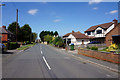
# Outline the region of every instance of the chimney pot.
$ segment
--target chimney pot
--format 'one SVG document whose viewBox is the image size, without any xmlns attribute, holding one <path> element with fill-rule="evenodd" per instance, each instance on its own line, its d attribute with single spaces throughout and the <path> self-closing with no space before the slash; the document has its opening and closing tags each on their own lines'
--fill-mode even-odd
<svg viewBox="0 0 120 80">
<path fill-rule="evenodd" d="M 113 21 L 114 25 L 114 27 L 116 27 L 118 23 L 118 20 L 114 19 Z"/>
<path fill-rule="evenodd" d="M 1 26 L 5 29 L 6 29 L 6 26 Z"/>
<path fill-rule="evenodd" d="M 72 32 L 73 33 L 74 33 L 73 29 Z"/>
</svg>

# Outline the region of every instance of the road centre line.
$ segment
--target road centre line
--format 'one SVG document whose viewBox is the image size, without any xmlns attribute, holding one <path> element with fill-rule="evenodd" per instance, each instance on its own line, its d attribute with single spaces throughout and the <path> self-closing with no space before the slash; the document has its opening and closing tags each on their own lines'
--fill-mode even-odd
<svg viewBox="0 0 120 80">
<path fill-rule="evenodd" d="M 41 54 L 44 54 L 42 52 L 41 50 Z"/>
<path fill-rule="evenodd" d="M 51 70 L 51 68 L 46 60 L 44 56 L 43 55 L 43 60 L 44 60 L 49 70 Z"/>
</svg>

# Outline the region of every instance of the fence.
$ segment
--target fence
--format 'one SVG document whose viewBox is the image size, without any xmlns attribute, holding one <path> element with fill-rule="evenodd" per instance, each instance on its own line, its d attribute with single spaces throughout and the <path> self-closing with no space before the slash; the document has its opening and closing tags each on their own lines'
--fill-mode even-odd
<svg viewBox="0 0 120 80">
<path fill-rule="evenodd" d="M 86 44 L 82 45 L 75 45 L 74 48 L 77 49 L 80 47 L 81 48 L 86 48 L 87 46 L 92 47 L 94 46 L 100 48 L 105 48 L 106 46 L 106 44 Z"/>
</svg>

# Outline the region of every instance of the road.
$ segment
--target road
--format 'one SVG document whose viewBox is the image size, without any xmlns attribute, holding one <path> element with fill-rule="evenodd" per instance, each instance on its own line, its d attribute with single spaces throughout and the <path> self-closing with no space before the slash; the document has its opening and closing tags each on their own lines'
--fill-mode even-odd
<svg viewBox="0 0 120 80">
<path fill-rule="evenodd" d="M 3 78 L 116 78 L 118 77 L 118 73 L 110 71 L 110 70 L 105 69 L 101 67 L 99 67 L 93 64 L 87 63 L 85 63 L 70 56 L 64 53 L 62 53 L 58 51 L 54 48 L 46 45 L 40 44 L 36 44 L 36 45 L 30 48 L 23 52 L 21 52 L 17 54 L 13 54 L 13 56 L 12 56 L 7 59 L 3 60 Z"/>
</svg>

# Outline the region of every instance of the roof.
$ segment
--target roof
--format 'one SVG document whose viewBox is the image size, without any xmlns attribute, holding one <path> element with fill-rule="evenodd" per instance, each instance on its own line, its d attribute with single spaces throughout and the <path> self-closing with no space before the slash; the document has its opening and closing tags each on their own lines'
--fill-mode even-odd
<svg viewBox="0 0 120 80">
<path fill-rule="evenodd" d="M 68 33 L 63 36 L 63 37 L 67 37 L 72 33 Z"/>
<path fill-rule="evenodd" d="M 107 23 L 101 24 L 94 26 L 93 26 L 86 30 L 85 32 L 93 31 L 98 27 L 100 27 L 106 29 L 110 27 L 113 23 L 111 22 Z"/>
<path fill-rule="evenodd" d="M 8 33 L 4 28 L 0 27 L 0 33 L 2 33 L 7 34 Z"/>
<path fill-rule="evenodd" d="M 73 32 L 65 34 L 63 37 L 67 37 L 71 34 L 77 39 L 88 39 L 93 37 L 90 37 L 78 31 L 79 32 Z"/>
<path fill-rule="evenodd" d="M 12 32 L 7 29 L 6 29 L 2 27 L 0 27 L 0 33 L 3 34 L 14 34 Z"/>
<path fill-rule="evenodd" d="M 77 39 L 88 39 L 89 37 L 84 34 L 83 34 L 79 32 L 72 33 L 72 35 Z"/>
<path fill-rule="evenodd" d="M 117 23 L 119 24 L 110 31 L 106 34 L 106 35 L 110 33 L 112 31 L 117 27 L 118 27 L 118 31 L 119 33 L 117 34 L 120 34 L 120 23 Z"/>
</svg>

